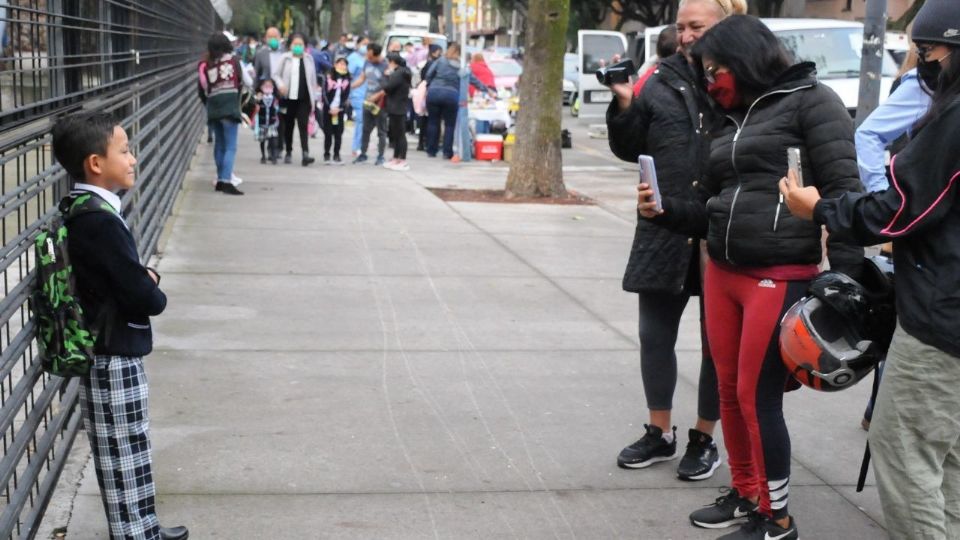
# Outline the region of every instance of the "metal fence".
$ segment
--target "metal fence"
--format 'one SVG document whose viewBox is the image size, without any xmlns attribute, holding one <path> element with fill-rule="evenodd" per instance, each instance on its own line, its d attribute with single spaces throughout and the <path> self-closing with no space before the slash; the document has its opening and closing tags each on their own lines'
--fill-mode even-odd
<svg viewBox="0 0 960 540">
<path fill-rule="evenodd" d="M 125 216 L 144 258 L 154 251 L 205 123 L 195 89 L 195 66 L 210 33 L 220 26 L 209 0 L 0 0 L 0 237 L 0 288 L 0 439 L 0 538 L 34 538 L 80 425 L 77 403 L 78 381 L 51 377 L 40 370 L 34 338 L 35 328 L 28 300 L 35 275 L 31 239 L 41 225 L 52 217 L 60 198 L 70 185 L 62 168 L 52 161 L 49 132 L 53 119 L 67 112 L 83 109 L 113 111 L 127 130 L 138 162 L 137 186 L 124 195 Z"/>
</svg>

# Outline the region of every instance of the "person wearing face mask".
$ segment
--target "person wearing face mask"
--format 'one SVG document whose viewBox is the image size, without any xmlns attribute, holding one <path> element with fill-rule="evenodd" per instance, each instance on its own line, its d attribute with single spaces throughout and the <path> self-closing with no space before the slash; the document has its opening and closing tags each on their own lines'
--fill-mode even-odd
<svg viewBox="0 0 960 540">
<path fill-rule="evenodd" d="M 281 105 L 281 124 L 285 149 L 284 163 L 292 163 L 293 131 L 295 122 L 299 132 L 302 154 L 302 166 L 308 166 L 316 160 L 309 155 L 308 123 L 315 106 L 315 97 L 319 93 L 316 69 L 312 57 L 305 57 L 305 37 L 299 33 L 294 33 L 288 39 L 289 51 L 282 56 L 278 66 L 276 79 L 278 92 L 283 98 Z"/>
<path fill-rule="evenodd" d="M 746 12 L 747 6 L 743 1 L 685 0 L 680 3 L 676 25 L 679 52 L 662 59 L 635 101 L 631 83 L 612 85 L 615 97 L 606 115 L 611 151 L 621 159 L 636 164 L 639 155 L 646 154 L 654 158 L 661 190 L 664 195 L 692 200 L 704 174 L 704 162 L 709 149 L 708 135 L 712 114 L 689 62 L 690 49 L 707 30 L 729 15 Z M 632 246 L 622 283 L 623 290 L 638 294 L 639 314 L 640 366 L 649 417 L 643 436 L 620 452 L 617 461 L 621 468 L 637 469 L 678 457 L 676 430 L 672 423 L 673 397 L 677 380 L 677 360 L 675 349 L 681 317 L 691 296 L 701 294 L 701 236 L 682 234 L 658 227 L 644 219 L 638 219 Z M 676 471 L 682 480 L 701 480 L 710 478 L 722 462 L 713 437 L 715 425 L 720 418 L 716 375 L 705 336 L 701 331 L 701 362 L 696 425 L 688 431 L 689 443 Z M 729 516 L 717 517 L 718 522 L 735 522 L 735 507 Z"/>
<path fill-rule="evenodd" d="M 721 537 L 727 540 L 798 539 L 797 525 L 788 510 L 790 470 L 790 440 L 783 414 L 783 393 L 792 380 L 781 358 L 779 348 L 779 322 L 786 311 L 807 293 L 809 283 L 818 273 L 822 257 L 821 228 L 789 212 L 777 185 L 787 169 L 787 148 L 800 148 L 804 182 L 834 196 L 861 189 L 856 163 L 852 121 L 841 99 L 827 86 L 818 83 L 813 62 L 794 63 L 777 37 L 758 18 L 737 14 L 715 25 L 692 47 L 692 59 L 720 111 L 713 129 L 709 161 L 696 199 L 666 196 L 660 212 L 650 200 L 653 191 L 641 183 L 638 195 L 638 212 L 653 224 L 688 235 L 706 237 L 709 257 L 704 280 L 707 334 L 718 377 L 724 439 L 733 485 L 729 493 L 713 504 L 690 514 L 693 525 L 716 527 L 718 515 L 728 515 L 729 507 L 753 511 L 739 531 Z M 829 236 L 827 242 L 831 268 L 857 280 L 863 264 L 863 249 Z"/>
<path fill-rule="evenodd" d="M 927 65 L 935 88 L 929 112 L 914 126 L 910 143 L 891 160 L 892 188 L 867 194 L 823 195 L 815 188 L 798 186 L 792 174 L 780 184 L 791 212 L 865 246 L 892 240 L 895 272 L 895 289 L 898 324 L 889 351 L 868 438 L 888 535 L 895 540 L 921 539 L 942 540 L 960 538 L 960 393 L 956 392 L 960 379 L 960 164 L 960 15 L 955 0 L 927 0 L 914 19 L 912 35 L 923 65 Z"/>
<path fill-rule="evenodd" d="M 261 157 L 261 164 L 268 162 L 276 164 L 279 156 L 280 112 L 279 98 L 275 95 L 275 83 L 271 78 L 260 82 L 256 95 L 257 103 L 257 112 L 255 116 L 254 134 L 256 140 L 260 143 Z"/>
<path fill-rule="evenodd" d="M 363 104 L 366 94 L 366 82 L 359 85 L 352 87 L 350 98 L 351 115 L 354 123 L 354 131 L 351 149 L 354 157 L 359 157 L 363 134 Z M 353 81 L 357 80 L 363 72 L 366 61 L 367 51 L 369 40 L 366 36 L 357 39 L 356 49 L 347 56 L 348 70 Z"/>
<path fill-rule="evenodd" d="M 345 118 L 344 110 L 350 99 L 351 81 L 347 60 L 342 57 L 337 57 L 330 73 L 321 79 L 321 87 L 324 106 L 323 110 L 327 117 L 322 124 L 324 135 L 324 164 L 343 165 L 340 155 Z M 332 162 L 331 161 L 331 145 L 333 149 Z"/>
<path fill-rule="evenodd" d="M 278 65 L 283 53 L 281 46 L 280 33 L 276 27 L 269 27 L 264 34 L 264 42 L 266 46 L 258 48 L 255 53 L 253 63 L 257 81 L 260 81 L 275 77 L 275 69 Z"/>
</svg>

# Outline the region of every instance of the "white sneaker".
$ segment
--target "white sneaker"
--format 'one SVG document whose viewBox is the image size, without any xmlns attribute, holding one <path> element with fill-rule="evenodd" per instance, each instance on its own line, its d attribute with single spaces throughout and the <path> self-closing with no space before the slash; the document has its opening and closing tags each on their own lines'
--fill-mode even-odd
<svg viewBox="0 0 960 540">
<path fill-rule="evenodd" d="M 238 186 L 243 183 L 244 180 L 234 174 L 232 174 L 231 182 L 234 186 Z"/>
<path fill-rule="evenodd" d="M 394 160 L 390 160 L 382 165 L 382 167 L 391 170 L 396 170 L 395 168 L 397 164 L 398 163 Z"/>
<path fill-rule="evenodd" d="M 409 171 L 410 167 L 408 163 L 404 161 L 398 161 L 393 165 L 392 170 L 397 171 Z"/>
</svg>

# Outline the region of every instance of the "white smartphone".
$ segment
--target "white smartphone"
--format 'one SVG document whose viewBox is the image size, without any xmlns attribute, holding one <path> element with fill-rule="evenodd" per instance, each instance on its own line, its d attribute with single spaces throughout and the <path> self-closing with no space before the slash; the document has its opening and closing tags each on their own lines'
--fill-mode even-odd
<svg viewBox="0 0 960 540">
<path fill-rule="evenodd" d="M 801 161 L 800 154 L 800 149 L 796 147 L 791 147 L 787 149 L 788 166 L 788 170 L 794 170 L 796 174 L 799 186 L 804 187 Z"/>
<path fill-rule="evenodd" d="M 645 183 L 650 186 L 654 193 L 654 201 L 658 212 L 662 210 L 662 197 L 659 189 L 655 167 L 654 159 L 648 155 L 639 155 L 638 160 L 640 168 L 640 182 Z"/>
</svg>

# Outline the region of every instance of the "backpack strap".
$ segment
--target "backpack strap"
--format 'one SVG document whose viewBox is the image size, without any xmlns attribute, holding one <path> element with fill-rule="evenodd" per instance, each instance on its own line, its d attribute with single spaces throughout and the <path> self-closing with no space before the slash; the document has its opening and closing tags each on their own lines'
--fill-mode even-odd
<svg viewBox="0 0 960 540">
<path fill-rule="evenodd" d="M 95 194 L 87 192 L 76 194 L 72 194 L 67 196 L 62 199 L 58 207 L 65 220 L 68 221 L 84 214 L 96 212 L 105 212 L 121 217 L 111 205 Z"/>
</svg>

